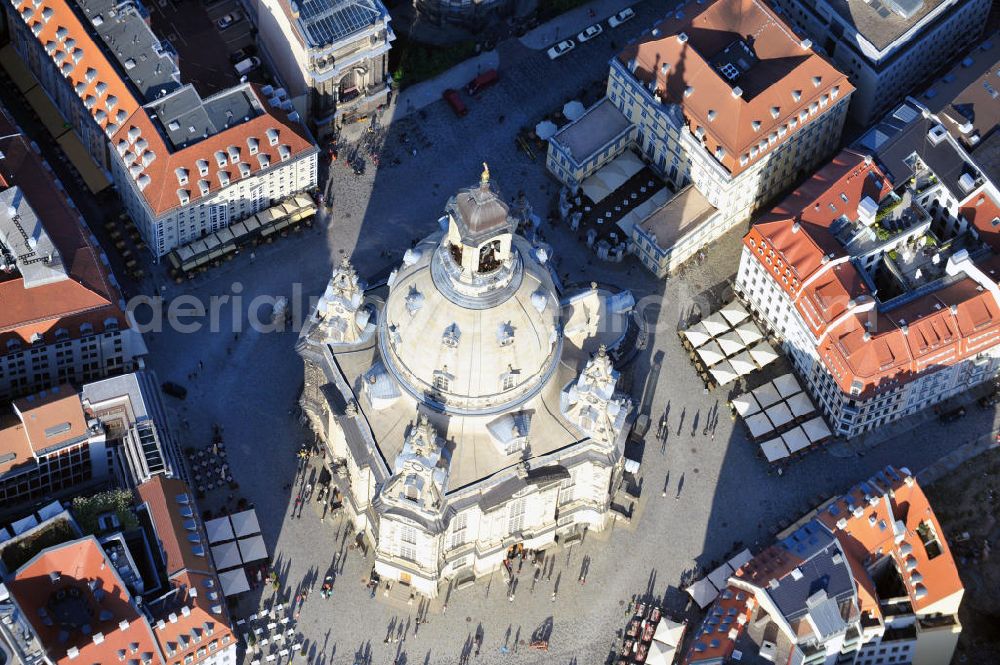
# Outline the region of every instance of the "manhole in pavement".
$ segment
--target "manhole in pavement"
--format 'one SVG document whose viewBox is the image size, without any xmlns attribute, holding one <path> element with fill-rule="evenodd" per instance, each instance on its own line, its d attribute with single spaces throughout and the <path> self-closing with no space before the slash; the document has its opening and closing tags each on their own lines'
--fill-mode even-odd
<svg viewBox="0 0 1000 665">
<path fill-rule="evenodd" d="M 467 616 L 466 618 L 466 622 L 471 622 L 471 616 Z"/>
<path fill-rule="evenodd" d="M 693 471 L 695 474 L 700 473 L 700 470 L 698 468 L 694 468 Z"/>
</svg>

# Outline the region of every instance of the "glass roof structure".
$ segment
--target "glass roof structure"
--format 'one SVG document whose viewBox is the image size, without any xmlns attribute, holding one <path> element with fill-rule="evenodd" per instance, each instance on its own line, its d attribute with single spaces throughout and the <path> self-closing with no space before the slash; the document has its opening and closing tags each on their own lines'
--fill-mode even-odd
<svg viewBox="0 0 1000 665">
<path fill-rule="evenodd" d="M 385 8 L 379 0 L 301 0 L 297 3 L 300 23 L 304 35 L 310 46 L 319 47 L 334 43 L 384 20 L 386 13 Z"/>
</svg>

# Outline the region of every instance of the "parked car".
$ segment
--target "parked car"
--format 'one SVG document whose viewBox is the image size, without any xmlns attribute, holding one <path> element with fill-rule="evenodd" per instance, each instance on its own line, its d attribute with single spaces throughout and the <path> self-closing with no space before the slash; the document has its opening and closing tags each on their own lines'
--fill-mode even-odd
<svg viewBox="0 0 1000 665">
<path fill-rule="evenodd" d="M 468 111 L 457 90 L 449 88 L 443 91 L 442 96 L 446 101 L 456 115 L 456 116 L 461 117 L 467 115 Z"/>
<path fill-rule="evenodd" d="M 635 14 L 634 10 L 630 8 L 625 8 L 608 19 L 608 24 L 610 28 L 615 28 L 633 18 L 634 18 Z"/>
<path fill-rule="evenodd" d="M 547 52 L 549 58 L 553 60 L 560 57 L 571 50 L 575 47 L 575 42 L 572 40 L 565 40 L 549 48 Z"/>
<path fill-rule="evenodd" d="M 162 391 L 166 394 L 181 400 L 185 400 L 187 393 L 187 389 L 183 386 L 174 382 L 167 381 L 161 384 Z"/>
<path fill-rule="evenodd" d="M 966 413 L 965 406 L 961 406 L 945 413 L 940 414 L 939 419 L 942 423 L 951 423 L 956 421 L 963 417 Z"/>
<path fill-rule="evenodd" d="M 256 48 L 252 45 L 248 45 L 248 46 L 238 49 L 230 54 L 230 62 L 234 65 L 241 61 L 256 55 Z"/>
<path fill-rule="evenodd" d="M 254 55 L 235 64 L 234 68 L 239 76 L 244 76 L 256 69 L 260 66 L 261 62 L 259 58 Z"/>
<path fill-rule="evenodd" d="M 243 17 L 237 12 L 231 12 L 218 19 L 216 23 L 218 29 L 221 31 L 225 30 L 240 20 Z"/>
<path fill-rule="evenodd" d="M 588 27 L 577 35 L 578 42 L 583 43 L 598 36 L 604 31 L 600 24 L 595 24 Z"/>
<path fill-rule="evenodd" d="M 466 91 L 471 96 L 475 95 L 499 81 L 499 75 L 496 69 L 491 68 L 474 78 L 467 86 Z"/>
</svg>

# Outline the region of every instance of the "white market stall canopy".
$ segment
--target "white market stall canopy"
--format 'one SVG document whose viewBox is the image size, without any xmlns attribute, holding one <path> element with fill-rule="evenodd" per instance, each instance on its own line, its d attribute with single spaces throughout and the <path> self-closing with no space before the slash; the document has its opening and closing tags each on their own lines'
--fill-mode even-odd
<svg viewBox="0 0 1000 665">
<path fill-rule="evenodd" d="M 714 336 L 718 336 L 722 335 L 729 330 L 730 327 L 727 321 L 717 312 L 705 318 L 701 322 L 708 331 L 708 332 Z"/>
<path fill-rule="evenodd" d="M 833 434 L 821 416 L 818 416 L 802 424 L 802 428 L 808 437 L 811 443 L 816 443 L 824 440 L 828 438 Z"/>
<path fill-rule="evenodd" d="M 661 617 L 649 647 L 646 661 L 646 665 L 673 665 L 684 638 L 686 630 L 686 624 L 672 621 L 665 617 Z"/>
<path fill-rule="evenodd" d="M 802 391 L 801 385 L 793 374 L 787 373 L 772 380 L 775 387 L 783 398 L 787 398 Z"/>
<path fill-rule="evenodd" d="M 219 579 L 224 595 L 228 597 L 250 590 L 250 586 L 245 571 L 241 568 L 219 573 Z"/>
<path fill-rule="evenodd" d="M 727 356 L 732 356 L 738 354 L 745 349 L 745 344 L 740 336 L 734 331 L 729 331 L 716 338 L 719 344 Z"/>
<path fill-rule="evenodd" d="M 218 570 L 223 570 L 240 566 L 242 562 L 240 557 L 240 553 L 235 541 L 231 541 L 217 545 L 211 547 L 212 557 Z"/>
<path fill-rule="evenodd" d="M 753 344 L 763 338 L 763 334 L 754 322 L 748 322 L 735 329 L 736 332 L 748 346 Z"/>
<path fill-rule="evenodd" d="M 760 444 L 760 447 L 767 460 L 772 463 L 788 457 L 789 451 L 780 437 L 775 439 L 771 439 Z"/>
<path fill-rule="evenodd" d="M 235 537 L 232 526 L 228 516 L 224 516 L 210 520 L 205 523 L 205 527 L 210 545 L 234 539 Z"/>
<path fill-rule="evenodd" d="M 240 538 L 261 533 L 261 531 L 255 510 L 250 509 L 231 515 L 230 517 L 235 535 Z"/>
<path fill-rule="evenodd" d="M 753 438 L 757 439 L 773 431 L 773 426 L 764 412 L 758 412 L 746 418 L 745 423 L 749 430 Z"/>
<path fill-rule="evenodd" d="M 803 391 L 790 397 L 786 402 L 792 414 L 795 418 L 799 418 L 810 415 L 815 412 L 815 408 L 809 398 Z"/>
<path fill-rule="evenodd" d="M 267 550 L 261 534 L 256 535 L 238 540 L 239 550 L 243 563 L 249 563 L 262 560 L 267 558 Z"/>
<path fill-rule="evenodd" d="M 808 447 L 811 443 L 808 437 L 801 427 L 797 427 L 785 433 L 781 436 L 790 453 L 795 453 Z"/>
<path fill-rule="evenodd" d="M 739 378 L 739 374 L 734 370 L 732 365 L 727 361 L 723 361 L 713 367 L 709 371 L 713 377 L 720 386 L 725 385 Z"/>
<path fill-rule="evenodd" d="M 713 340 L 697 349 L 696 353 L 701 359 L 703 363 L 706 367 L 711 367 L 721 362 L 725 359 L 725 354 L 720 347 L 717 341 Z"/>
<path fill-rule="evenodd" d="M 739 302 L 733 301 L 723 307 L 720 311 L 722 315 L 732 326 L 736 326 L 749 317 L 749 314 L 743 306 Z"/>
<path fill-rule="evenodd" d="M 731 403 L 734 409 L 740 417 L 746 418 L 761 411 L 761 407 L 751 393 L 745 393 L 734 398 Z"/>
<path fill-rule="evenodd" d="M 735 555 L 727 562 L 734 572 L 739 570 L 745 564 L 752 560 L 753 556 L 749 549 L 747 548 Z"/>
<path fill-rule="evenodd" d="M 688 586 L 685 590 L 692 598 L 696 602 L 700 608 L 704 609 L 713 602 L 720 592 L 706 577 Z"/>
<path fill-rule="evenodd" d="M 690 328 L 682 332 L 692 346 L 696 348 L 701 346 L 708 342 L 712 337 L 700 322 L 694 325 Z"/>
<path fill-rule="evenodd" d="M 618 157 L 601 168 L 581 183 L 581 187 L 585 195 L 596 204 L 618 189 L 643 168 L 644 164 L 638 156 L 628 149 Z"/>
<path fill-rule="evenodd" d="M 758 365 L 758 366 L 763 367 L 778 359 L 778 354 L 771 345 L 765 342 L 762 342 L 751 348 L 750 353 Z"/>
<path fill-rule="evenodd" d="M 758 368 L 748 351 L 745 350 L 737 356 L 730 358 L 730 362 L 737 373 L 742 376 L 747 375 L 758 369 Z"/>
<path fill-rule="evenodd" d="M 771 382 L 769 382 L 751 391 L 762 408 L 767 408 L 780 401 L 781 397 L 777 390 Z"/>
<path fill-rule="evenodd" d="M 793 419 L 791 412 L 786 403 L 780 402 L 766 409 L 766 413 L 774 429 L 778 429 L 791 422 Z"/>
</svg>

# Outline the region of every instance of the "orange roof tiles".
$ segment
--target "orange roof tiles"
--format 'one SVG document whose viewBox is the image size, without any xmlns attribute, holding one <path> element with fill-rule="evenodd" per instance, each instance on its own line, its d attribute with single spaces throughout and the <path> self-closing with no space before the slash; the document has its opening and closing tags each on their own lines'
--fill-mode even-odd
<svg viewBox="0 0 1000 665">
<path fill-rule="evenodd" d="M 33 459 L 47 448 L 73 441 L 81 441 L 87 438 L 88 432 L 84 412 L 78 395 L 69 385 L 63 385 L 56 389 L 15 401 L 13 407 L 20 421 L 0 430 L 0 457 L 13 453 L 12 458 L 0 463 L 0 473 L 4 473 Z"/>
<path fill-rule="evenodd" d="M 86 106 L 95 122 L 106 131 L 115 129 L 139 108 L 139 104 L 102 49 L 79 19 L 66 0 L 44 0 L 36 7 L 33 0 L 22 0 L 16 3 L 16 10 L 31 28 L 57 67 Z"/>
<path fill-rule="evenodd" d="M 197 517 L 185 518 L 180 512 L 186 508 L 195 509 L 188 486 L 182 480 L 155 476 L 137 488 L 138 496 L 146 505 L 164 555 L 167 574 L 171 585 L 178 590 L 178 599 L 185 610 L 175 614 L 154 631 L 157 640 L 173 662 L 215 641 L 218 648 L 233 643 L 233 636 L 225 603 L 215 569 L 209 558 L 207 540 L 203 541 L 203 555 L 196 555 L 188 535 L 194 533 L 204 539 L 202 531 L 190 531 L 184 523 Z M 186 504 L 176 500 L 186 494 Z M 181 636 L 192 636 L 187 641 Z"/>
<path fill-rule="evenodd" d="M 944 609 L 936 603 L 962 595 L 964 590 L 944 534 L 920 486 L 906 468 L 898 470 L 890 466 L 823 506 L 810 521 L 822 525 L 839 542 L 854 579 L 859 613 L 873 620 L 881 620 L 882 615 L 875 583 L 869 572 L 870 566 L 886 556 L 892 557 L 916 613 L 934 613 Z M 708 617 L 718 614 L 720 606 L 727 613 L 730 606 L 746 608 L 748 619 L 757 600 L 752 591 L 740 591 L 746 584 L 764 592 L 771 581 L 782 578 L 802 562 L 792 552 L 776 543 L 761 552 L 732 575 L 729 588 L 714 602 Z M 734 643 L 729 637 L 707 633 L 707 619 L 686 654 L 684 663 L 719 662 L 731 655 Z M 744 625 L 737 622 L 737 638 Z M 705 639 L 706 635 L 717 638 L 716 642 Z M 798 635 L 807 634 L 800 625 Z"/>
<path fill-rule="evenodd" d="M 1000 208 L 990 195 L 981 192 L 961 204 L 959 214 L 964 217 L 973 225 L 984 241 L 992 247 L 995 252 L 1000 252 Z"/>
<path fill-rule="evenodd" d="M 141 109 L 127 120 L 111 138 L 111 148 L 126 156 L 126 168 L 139 167 L 135 174 L 136 180 L 147 176 L 150 182 L 140 191 L 154 214 L 158 216 L 182 205 L 178 190 L 187 191 L 188 204 L 216 193 L 229 185 L 221 185 L 220 173 L 224 174 L 229 184 L 234 184 L 245 177 L 251 177 L 282 163 L 281 150 L 287 149 L 288 161 L 316 149 L 304 127 L 288 119 L 288 113 L 270 106 L 258 86 L 252 85 L 247 88 L 256 97 L 262 109 L 261 113 L 245 122 L 231 126 L 215 134 L 175 151 L 162 136 L 145 108 Z M 227 155 L 230 145 L 239 151 L 239 162 L 233 164 Z M 187 182 L 182 185 L 177 173 L 178 169 L 186 170 Z M 267 133 L 273 130 L 277 132 L 277 142 L 272 146 Z M 257 153 L 251 154 L 249 139 L 256 139 Z M 226 153 L 224 166 L 219 167 L 218 152 Z M 143 155 L 149 155 L 152 161 L 143 167 Z M 198 163 L 202 159 L 207 169 L 203 175 Z M 206 194 L 201 194 L 201 183 L 207 183 Z M 139 141 L 145 141 L 143 150 L 135 148 Z M 261 156 L 266 157 L 267 166 L 262 165 Z"/>
<path fill-rule="evenodd" d="M 716 0 L 701 6 L 689 5 L 682 11 L 691 13 L 668 18 L 658 25 L 653 34 L 644 36 L 638 44 L 627 47 L 618 57 L 625 65 L 634 59 L 636 77 L 642 81 L 653 81 L 665 103 L 679 103 L 691 131 L 703 133 L 705 149 L 714 154 L 718 146 L 726 151 L 720 163 L 733 174 L 747 167 L 740 158 L 762 143 L 764 152 L 782 143 L 785 131 L 793 132 L 854 91 L 847 77 L 807 46 L 765 3 L 758 0 Z M 739 45 L 733 46 L 739 38 L 748 42 L 757 61 L 734 81 L 742 94 L 736 94 L 731 84 L 712 61 L 729 47 L 741 49 Z M 812 104 L 817 104 L 815 115 L 807 113 Z M 807 118 L 798 120 L 804 110 Z"/>
<path fill-rule="evenodd" d="M 891 184 L 873 161 L 851 150 L 845 150 L 753 226 L 743 239 L 747 248 L 788 295 L 818 343 L 818 353 L 845 393 L 857 389 L 863 397 L 884 383 L 912 381 L 929 367 L 958 361 L 1000 342 L 1000 305 L 972 279 L 961 280 L 892 310 L 890 316 L 870 309 L 874 297 L 860 273 L 829 228 L 842 215 L 856 221 L 859 202 L 867 197 L 878 203 L 891 189 Z M 980 205 L 979 216 L 992 220 L 993 201 Z M 986 272 L 1000 270 L 1000 262 L 993 257 L 988 267 L 980 261 Z"/>
<path fill-rule="evenodd" d="M 81 324 L 89 324 L 95 332 L 103 332 L 107 320 L 114 320 L 122 330 L 129 324 L 119 305 L 120 294 L 111 281 L 111 276 L 96 247 L 90 242 L 89 233 L 42 160 L 18 132 L 18 128 L 5 113 L 0 112 L 0 135 L 6 135 L 0 142 L 4 158 L 0 162 L 0 188 L 19 187 L 58 251 L 70 279 L 27 289 L 19 275 L 0 282 L 0 349 L 6 349 L 7 341 L 14 340 L 27 344 L 36 333 L 49 343 L 55 342 L 55 330 L 65 328 L 71 337 L 78 337 Z"/>
<path fill-rule="evenodd" d="M 44 550 L 20 569 L 8 583 L 8 588 L 52 660 L 60 665 L 79 665 L 106 664 L 120 662 L 119 654 L 133 654 L 136 659 L 149 658 L 152 663 L 164 663 L 147 622 L 132 601 L 131 596 L 95 538 L 89 536 Z M 86 618 L 89 629 L 67 628 L 65 624 L 80 619 L 81 615 Z M 44 616 L 63 616 L 63 625 Z M 67 655 L 75 649 L 75 655 Z"/>
</svg>

